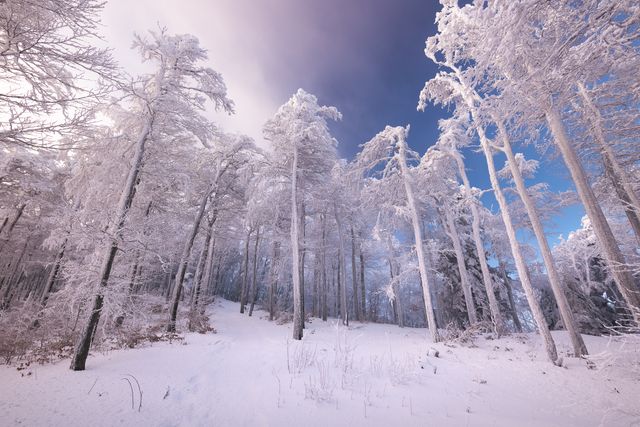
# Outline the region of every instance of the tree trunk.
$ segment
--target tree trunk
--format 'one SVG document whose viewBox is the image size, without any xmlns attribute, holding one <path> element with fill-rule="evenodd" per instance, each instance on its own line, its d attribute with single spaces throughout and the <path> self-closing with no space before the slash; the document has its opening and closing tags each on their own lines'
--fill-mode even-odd
<svg viewBox="0 0 640 427">
<path fill-rule="evenodd" d="M 398 142 L 401 173 L 409 207 L 410 209 L 416 249 L 417 254 L 425 307 L 426 313 L 427 323 L 433 343 L 440 341 L 434 314 L 432 300 L 428 278 L 426 260 L 422 240 L 422 231 L 420 218 L 411 182 L 411 175 L 406 160 L 406 141 L 402 140 Z"/>
<path fill-rule="evenodd" d="M 270 274 L 269 301 L 269 320 L 273 321 L 275 317 L 275 300 L 277 289 L 277 283 L 279 275 L 280 249 L 280 243 L 274 239 L 272 253 L 272 264 Z"/>
<path fill-rule="evenodd" d="M 210 291 L 213 273 L 213 269 L 215 257 L 215 237 L 214 233 L 215 229 L 215 214 L 213 220 L 209 224 L 209 232 L 210 237 L 209 242 L 209 246 L 207 252 L 207 258 L 205 262 L 205 271 L 204 276 L 202 282 L 205 286 L 205 296 L 210 294 Z M 207 302 L 204 303 L 206 304 L 202 304 L 202 308 L 201 313 L 205 310 Z M 198 301 L 196 301 L 196 306 L 198 305 Z"/>
<path fill-rule="evenodd" d="M 312 317 L 320 317 L 319 310 L 319 299 L 320 277 L 320 259 L 317 249 L 314 253 L 313 283 L 312 288 Z"/>
<path fill-rule="evenodd" d="M 365 263 L 364 256 L 362 248 L 362 244 L 361 243 L 359 249 L 360 283 L 360 294 L 361 300 L 362 320 L 365 321 L 367 320 L 366 299 L 365 276 Z"/>
<path fill-rule="evenodd" d="M 551 287 L 557 303 L 563 323 L 568 332 L 572 342 L 575 357 L 580 357 L 588 354 L 586 346 L 579 332 L 572 312 L 570 308 L 564 292 L 561 280 L 556 268 L 546 236 L 535 204 L 527 192 L 524 181 L 516 161 L 504 123 L 500 119 L 495 119 L 503 145 L 502 149 L 506 155 L 511 172 L 519 195 L 524 204 L 540 249 Z"/>
<path fill-rule="evenodd" d="M 529 273 L 519 246 L 506 199 L 501 189 L 497 175 L 489 141 L 478 119 L 474 98 L 480 99 L 478 95 L 463 82 L 459 72 L 455 72 L 459 79 L 460 93 L 469 109 L 478 134 L 485 157 L 490 178 L 495 197 L 498 202 L 518 274 L 534 319 L 545 344 L 546 351 L 550 360 L 555 364 L 558 359 L 557 350 L 541 308 L 537 300 L 530 280 Z"/>
<path fill-rule="evenodd" d="M 394 255 L 392 253 L 389 258 L 390 275 L 392 290 L 394 296 L 392 301 L 391 301 L 394 317 L 398 326 L 403 329 L 404 325 L 404 312 L 402 303 L 400 297 L 399 287 L 396 278 L 396 273 L 399 273 L 398 269 L 395 265 L 394 259 Z"/>
<path fill-rule="evenodd" d="M 301 235 L 300 256 L 300 305 L 302 324 L 303 330 L 305 327 L 305 316 L 306 318 L 305 309 L 305 271 L 306 249 L 306 209 L 303 196 L 301 204 L 300 215 Z"/>
<path fill-rule="evenodd" d="M 485 291 L 488 297 L 490 310 L 495 333 L 500 337 L 506 330 L 503 318 L 500 312 L 499 305 L 495 293 L 494 284 L 491 276 L 481 235 L 480 224 L 480 216 L 476 205 L 476 201 L 473 197 L 470 183 L 465 168 L 463 161 L 458 150 L 452 153 L 458 167 L 458 171 L 463 183 L 466 195 L 469 200 L 470 207 L 472 215 L 472 234 L 481 269 Z"/>
<path fill-rule="evenodd" d="M 255 245 L 254 246 L 253 269 L 252 285 L 251 290 L 249 316 L 253 316 L 252 315 L 257 297 L 257 269 L 258 255 L 258 251 L 260 236 L 260 227 L 258 226 L 256 233 Z"/>
<path fill-rule="evenodd" d="M 328 313 L 327 301 L 327 293 L 326 262 L 326 217 L 325 213 L 321 213 L 322 234 L 321 259 L 321 300 L 320 305 L 322 320 L 326 322 Z"/>
<path fill-rule="evenodd" d="M 543 338 L 547 354 L 550 360 L 555 364 L 558 359 L 557 350 L 553 339 L 541 308 L 536 298 L 530 279 L 529 273 L 520 249 L 516 236 L 515 227 L 513 226 L 506 199 L 500 187 L 490 146 L 483 129 L 479 125 L 476 128 L 479 135 L 482 147 L 486 160 L 491 182 L 495 196 L 498 202 L 513 256 L 516 264 L 516 268 L 539 332 Z"/>
<path fill-rule="evenodd" d="M 505 286 L 507 293 L 513 321 L 517 332 L 521 333 L 523 330 L 522 325 L 518 317 L 517 310 L 514 299 L 511 285 L 510 280 L 507 273 L 505 264 L 499 261 L 499 267 L 502 274 Z"/>
<path fill-rule="evenodd" d="M 466 266 L 464 253 L 461 245 L 459 236 L 452 213 L 444 201 L 443 203 L 445 221 L 445 229 L 447 233 L 452 241 L 455 253 L 458 270 L 460 277 L 468 316 L 469 324 L 473 325 L 478 322 L 476 308 L 473 299 L 468 271 Z"/>
<path fill-rule="evenodd" d="M 242 280 L 242 285 L 240 296 L 240 313 L 244 313 L 247 298 L 248 288 L 248 282 L 249 260 L 249 251 L 250 237 L 253 231 L 254 230 L 250 227 L 248 231 L 247 236 L 245 242 L 243 267 Z"/>
<path fill-rule="evenodd" d="M 10 240 L 12 232 L 23 213 L 26 206 L 27 205 L 23 203 L 18 206 L 17 210 L 16 215 L 9 226 L 6 232 L 6 236 L 0 244 L 0 253 L 2 252 L 7 242 Z M 6 223 L 7 219 L 3 222 Z M 4 223 L 2 228 L 4 229 Z"/>
<path fill-rule="evenodd" d="M 334 201 L 334 214 L 338 230 L 339 244 L 338 248 L 339 250 L 339 262 L 340 268 L 338 280 L 340 288 L 340 308 L 342 324 L 348 326 L 349 322 L 347 298 L 346 285 L 346 261 L 344 245 L 344 239 L 342 222 L 337 207 L 337 205 Z"/>
<path fill-rule="evenodd" d="M 609 268 L 612 272 L 619 290 L 631 310 L 636 324 L 640 323 L 640 293 L 635 284 L 627 263 L 619 247 L 603 212 L 599 205 L 576 153 L 569 140 L 559 113 L 554 109 L 549 109 L 546 113 L 547 122 L 575 184 L 578 192 L 592 225 L 601 250 Z"/>
<path fill-rule="evenodd" d="M 173 291 L 172 300 L 170 307 L 169 318 L 167 326 L 167 332 L 174 333 L 176 330 L 176 325 L 177 313 L 185 275 L 192 248 L 200 227 L 201 222 L 205 212 L 208 202 L 214 191 L 214 184 L 210 185 L 202 199 L 191 230 L 189 235 L 184 245 Z"/>
<path fill-rule="evenodd" d="M 356 246 L 355 235 L 353 225 L 350 226 L 351 242 L 351 270 L 352 276 L 353 298 L 354 313 L 356 321 L 361 321 L 361 311 L 359 306 L 358 289 L 357 264 L 356 266 Z"/>
<path fill-rule="evenodd" d="M 640 244 L 640 200 L 636 194 L 631 184 L 632 180 L 620 165 L 611 146 L 606 141 L 603 131 L 603 120 L 598 109 L 593 103 L 586 89 L 582 83 L 578 83 L 578 87 L 590 117 L 586 118 L 591 121 L 592 131 L 595 137 L 595 141 L 600 151 L 603 160 L 605 172 L 609 177 L 616 192 L 623 206 L 626 215 L 630 223 L 638 243 Z"/>
<path fill-rule="evenodd" d="M 122 236 L 122 230 L 130 207 L 134 197 L 139 174 L 142 167 L 146 141 L 151 132 L 152 126 L 156 115 L 152 112 L 148 117 L 136 144 L 136 149 L 131 167 L 117 207 L 114 220 L 109 229 L 113 236 L 106 249 L 99 275 L 99 283 L 97 293 L 94 298 L 89 316 L 75 349 L 70 368 L 75 371 L 84 370 L 90 347 L 100 316 L 103 304 L 102 290 L 107 286 L 113 264 L 118 248 L 118 241 Z"/>
<path fill-rule="evenodd" d="M 300 264 L 299 238 L 298 223 L 299 219 L 297 203 L 297 182 L 298 150 L 294 143 L 292 169 L 291 217 L 291 239 L 292 261 L 293 301 L 294 314 L 293 317 L 293 340 L 301 340 L 303 335 L 303 312 L 300 304 L 301 299 Z"/>
<path fill-rule="evenodd" d="M 0 308 L 5 308 L 8 306 L 9 300 L 10 291 L 14 285 L 15 279 L 22 264 L 22 260 L 26 252 L 29 241 L 29 238 L 27 238 L 19 255 L 15 263 L 13 268 L 8 276 L 4 278 L 4 285 L 2 289 L 2 294 L 0 298 Z"/>
<path fill-rule="evenodd" d="M 196 269 L 194 280 L 193 290 L 190 303 L 189 316 L 189 322 L 188 327 L 189 331 L 195 330 L 194 326 L 191 322 L 198 312 L 198 306 L 200 301 L 201 287 L 203 282 L 204 272 L 206 268 L 206 262 L 208 258 L 208 254 L 209 248 L 212 238 L 211 239 L 210 226 L 208 229 Z"/>
</svg>

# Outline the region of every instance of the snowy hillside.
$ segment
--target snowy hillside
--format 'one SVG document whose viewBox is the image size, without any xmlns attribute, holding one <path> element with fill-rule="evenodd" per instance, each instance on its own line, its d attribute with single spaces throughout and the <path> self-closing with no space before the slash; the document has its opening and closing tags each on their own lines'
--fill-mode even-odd
<svg viewBox="0 0 640 427">
<path fill-rule="evenodd" d="M 233 425 L 270 426 L 304 425 L 339 426 L 379 425 L 452 426 L 598 426 L 632 425 L 640 419 L 638 396 L 640 392 L 640 345 L 607 338 L 584 336 L 592 353 L 591 360 L 564 357 L 564 367 L 555 367 L 547 360 L 539 337 L 532 334 L 517 334 L 495 341 L 478 336 L 473 343 L 429 343 L 427 329 L 399 328 L 393 325 L 353 323 L 348 329 L 331 320 L 325 323 L 316 319 L 308 324 L 303 341 L 291 341 L 291 324 L 279 325 L 267 321 L 262 310 L 249 317 L 238 314 L 238 304 L 220 300 L 210 310 L 216 334 L 188 334 L 184 342 L 162 343 L 145 348 L 92 355 L 86 371 L 69 372 L 67 359 L 54 365 L 32 366 L 18 372 L 15 367 L 0 367 L 0 409 L 3 425 L 65 426 L 97 425 L 156 426 Z M 554 333 L 562 356 L 571 350 L 565 333 Z"/>
</svg>

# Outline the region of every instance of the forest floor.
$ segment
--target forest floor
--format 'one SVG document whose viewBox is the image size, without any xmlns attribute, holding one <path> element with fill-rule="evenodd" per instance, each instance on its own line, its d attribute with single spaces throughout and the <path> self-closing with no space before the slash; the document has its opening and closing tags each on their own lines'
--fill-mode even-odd
<svg viewBox="0 0 640 427">
<path fill-rule="evenodd" d="M 541 341 L 535 334 L 515 334 L 498 340 L 480 336 L 469 342 L 430 343 L 425 329 L 400 328 L 390 325 L 352 323 L 348 328 L 339 326 L 334 318 L 326 323 L 316 319 L 308 323 L 302 343 L 291 340 L 291 324 L 278 325 L 265 319 L 265 313 L 257 310 L 252 318 L 238 313 L 238 304 L 220 300 L 210 308 L 211 323 L 218 333 L 186 335 L 184 342 L 158 343 L 142 348 L 91 354 L 84 372 L 71 372 L 67 360 L 52 365 L 33 365 L 19 371 L 14 367 L 0 366 L 0 425 L 57 426 L 149 426 L 363 426 L 640 426 L 640 342 L 627 339 L 584 336 L 592 356 L 588 359 L 567 358 L 569 348 L 567 336 L 561 332 L 553 334 L 564 357 L 563 367 L 555 367 L 546 360 Z"/>
</svg>

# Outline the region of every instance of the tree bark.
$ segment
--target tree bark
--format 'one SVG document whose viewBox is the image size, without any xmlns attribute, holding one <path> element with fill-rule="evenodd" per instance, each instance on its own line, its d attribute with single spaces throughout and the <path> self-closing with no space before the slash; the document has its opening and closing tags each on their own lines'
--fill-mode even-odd
<svg viewBox="0 0 640 427">
<path fill-rule="evenodd" d="M 202 283 L 206 286 L 205 291 L 205 296 L 210 294 L 210 291 L 212 279 L 212 275 L 215 257 L 215 237 L 214 233 L 215 229 L 215 217 L 218 215 L 214 215 L 214 219 L 209 224 L 209 232 L 210 237 L 209 242 L 209 246 L 207 252 L 207 258 L 205 262 L 205 271 Z M 202 304 L 202 308 L 201 313 L 205 308 L 207 303 Z M 196 301 L 196 306 L 198 305 L 198 301 Z"/>
<path fill-rule="evenodd" d="M 473 325 L 478 322 L 476 308 L 474 303 L 471 289 L 471 285 L 463 251 L 453 216 L 445 201 L 443 205 L 445 221 L 445 229 L 451 240 L 454 248 L 458 270 L 460 277 L 468 316 L 469 324 Z"/>
<path fill-rule="evenodd" d="M 478 95 L 464 83 L 458 70 L 456 74 L 459 79 L 457 88 L 470 111 L 485 157 L 492 187 L 499 206 L 518 274 L 534 319 L 545 344 L 545 348 L 550 361 L 555 364 L 558 359 L 557 350 L 541 308 L 536 298 L 530 279 L 528 270 L 521 252 L 509 211 L 507 202 L 499 183 L 489 140 L 486 135 L 480 123 L 473 98 L 480 99 Z M 456 82 L 452 81 L 455 88 Z"/>
<path fill-rule="evenodd" d="M 115 218 L 108 230 L 112 235 L 104 256 L 100 270 L 98 290 L 94 298 L 89 316 L 75 349 L 70 368 L 75 371 L 84 370 L 90 347 L 101 313 L 103 305 L 103 289 L 107 286 L 113 264 L 118 248 L 118 242 L 122 236 L 123 228 L 128 212 L 134 197 L 139 174 L 142 166 L 146 143 L 151 132 L 155 116 L 152 109 L 136 142 L 136 150 L 116 211 Z M 158 80 L 163 80 L 162 71 Z"/>
<path fill-rule="evenodd" d="M 365 321 L 367 320 L 366 299 L 365 274 L 365 261 L 363 252 L 361 243 L 359 249 L 360 283 L 360 294 L 361 300 L 362 320 Z"/>
<path fill-rule="evenodd" d="M 167 332 L 174 333 L 176 330 L 176 325 L 177 313 L 185 275 L 192 248 L 196 237 L 209 200 L 214 192 L 215 187 L 213 183 L 206 191 L 202 199 L 191 230 L 187 239 L 184 245 L 173 291 L 172 300 L 170 307 L 169 318 L 167 326 Z"/>
<path fill-rule="evenodd" d="M 496 118 L 496 122 L 503 145 L 502 150 L 506 154 L 509 166 L 519 195 L 524 204 L 540 249 L 551 287 L 557 303 L 563 323 L 568 332 L 572 342 L 575 357 L 580 357 L 588 354 L 586 346 L 579 332 L 572 312 L 570 308 L 564 292 L 561 280 L 556 268 L 546 236 L 535 204 L 527 192 L 522 175 L 516 161 L 504 123 L 500 120 Z"/>
<path fill-rule="evenodd" d="M 594 104 L 584 85 L 580 82 L 578 85 L 579 92 L 589 113 L 587 119 L 591 121 L 592 131 L 595 137 L 595 141 L 600 151 L 603 160 L 605 172 L 609 177 L 618 197 L 622 204 L 626 215 L 631 226 L 637 241 L 640 245 L 640 200 L 636 194 L 631 184 L 632 180 L 619 163 L 612 148 L 606 141 L 603 130 L 603 120 L 599 110 Z"/>
<path fill-rule="evenodd" d="M 389 252 L 389 256 L 388 260 L 390 273 L 390 277 L 392 290 L 394 297 L 391 303 L 395 320 L 397 324 L 400 328 L 404 328 L 404 313 L 402 304 L 400 298 L 400 294 L 398 284 L 396 280 L 396 273 L 399 273 L 398 269 L 395 264 L 395 252 L 392 245 L 390 237 L 388 237 L 387 241 Z"/>
<path fill-rule="evenodd" d="M 321 256 L 321 304 L 321 315 L 323 321 L 327 321 L 328 310 L 327 303 L 327 295 L 328 291 L 327 287 L 326 268 L 326 214 L 321 212 L 322 239 Z"/>
<path fill-rule="evenodd" d="M 627 263 L 617 243 L 605 216 L 588 181 L 586 174 L 573 147 L 570 142 L 558 111 L 550 108 L 546 113 L 546 118 L 555 141 L 562 154 L 564 161 L 568 168 L 591 223 L 604 257 L 614 277 L 619 290 L 632 312 L 635 323 L 640 324 L 640 293 L 635 284 Z"/>
<path fill-rule="evenodd" d="M 10 240 L 12 232 L 23 213 L 26 206 L 26 204 L 22 203 L 18 206 L 16 214 L 14 218 L 10 224 L 7 230 L 5 239 L 0 243 L 0 253 L 2 253 L 7 242 Z M 5 221 L 6 224 L 6 218 Z M 4 224 L 3 227 L 4 229 Z"/>
<path fill-rule="evenodd" d="M 521 333 L 523 330 L 522 325 L 519 319 L 514 299 L 512 290 L 511 281 L 507 273 L 505 264 L 499 261 L 499 267 L 502 274 L 507 294 L 512 316 L 513 321 L 517 332 Z"/>
<path fill-rule="evenodd" d="M 0 298 L 0 308 L 6 308 L 8 305 L 10 292 L 14 284 L 15 279 L 18 272 L 22 264 L 22 260 L 26 252 L 29 241 L 29 238 L 27 238 L 19 255 L 9 275 L 4 278 L 4 285 L 2 289 L 2 294 Z"/>
<path fill-rule="evenodd" d="M 528 270 L 521 252 L 509 211 L 507 202 L 499 183 L 489 142 L 481 126 L 476 126 L 487 163 L 487 165 L 494 194 L 498 202 L 512 252 L 516 265 L 517 271 L 539 332 L 543 338 L 547 354 L 552 363 L 556 363 L 558 359 L 557 350 L 553 339 L 541 308 L 536 298 L 530 279 Z"/>
<path fill-rule="evenodd" d="M 359 304 L 358 291 L 358 279 L 357 275 L 356 254 L 356 246 L 355 235 L 353 225 L 350 226 L 351 242 L 351 270 L 352 276 L 353 298 L 354 313 L 356 321 L 361 321 L 361 312 Z"/>
<path fill-rule="evenodd" d="M 292 264 L 293 298 L 293 306 L 294 310 L 293 323 L 293 340 L 301 340 L 303 335 L 303 312 L 300 304 L 301 298 L 300 294 L 302 293 L 300 278 L 300 261 L 298 221 L 299 215 L 298 216 L 297 181 L 298 155 L 297 147 L 294 143 L 293 153 L 292 172 L 291 215 L 291 236 Z"/>
<path fill-rule="evenodd" d="M 427 323 L 432 341 L 437 343 L 440 339 L 437 328 L 428 278 L 426 260 L 422 240 L 422 233 L 420 217 L 418 212 L 417 203 L 413 191 L 410 172 L 406 160 L 406 141 L 402 140 L 398 142 L 400 168 L 403 182 L 411 215 L 416 250 L 417 254 L 425 307 L 426 313 Z"/>
<path fill-rule="evenodd" d="M 344 239 L 342 222 L 337 207 L 337 205 L 334 201 L 334 214 L 338 230 L 339 244 L 338 248 L 340 265 L 338 281 L 340 288 L 340 311 L 342 324 L 348 326 L 349 322 L 347 298 L 346 285 L 346 261 L 344 245 Z"/>
<path fill-rule="evenodd" d="M 464 163 L 460 154 L 457 150 L 454 150 L 453 155 L 457 165 L 459 174 L 463 182 L 465 192 L 469 201 L 472 217 L 472 234 L 481 269 L 485 291 L 488 297 L 490 310 L 495 332 L 499 337 L 507 331 L 504 322 L 495 293 L 494 284 L 490 272 L 484 247 L 481 236 L 480 223 L 480 215 L 472 194 L 471 186 L 465 168 Z"/>
<path fill-rule="evenodd" d="M 251 290 L 249 316 L 253 316 L 252 315 L 257 297 L 257 269 L 258 255 L 258 251 L 260 236 L 260 227 L 258 226 L 256 233 L 255 245 L 254 246 L 253 269 L 252 285 Z"/>
<path fill-rule="evenodd" d="M 306 318 L 305 309 L 305 271 L 306 247 L 306 209 L 303 196 L 301 204 L 300 215 L 301 234 L 300 257 L 300 295 L 299 293 L 300 302 L 299 304 L 301 312 L 301 319 L 303 330 L 305 327 L 305 316 Z"/>
<path fill-rule="evenodd" d="M 250 237 L 253 231 L 254 230 L 250 227 L 248 231 L 247 236 L 245 241 L 244 254 L 243 269 L 241 286 L 240 301 L 240 313 L 244 313 L 247 299 L 248 287 L 249 256 L 249 251 Z"/>
<path fill-rule="evenodd" d="M 279 273 L 280 251 L 280 243 L 275 239 L 273 243 L 272 256 L 272 262 L 270 274 L 269 299 L 269 320 L 273 321 L 275 317 L 275 300 L 277 289 L 277 284 Z"/>
</svg>

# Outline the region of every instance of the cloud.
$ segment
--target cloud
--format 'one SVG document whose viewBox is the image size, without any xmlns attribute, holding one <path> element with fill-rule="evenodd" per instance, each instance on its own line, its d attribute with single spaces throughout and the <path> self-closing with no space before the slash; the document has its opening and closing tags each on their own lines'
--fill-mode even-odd
<svg viewBox="0 0 640 427">
<path fill-rule="evenodd" d="M 210 56 L 210 66 L 222 73 L 236 107 L 236 115 L 232 117 L 214 116 L 227 130 L 247 134 L 260 142 L 262 126 L 299 87 L 314 93 L 322 104 L 334 105 L 344 113 L 344 122 L 332 126 L 341 144 L 342 155 L 351 156 L 358 146 L 386 124 L 406 124 L 405 114 L 414 114 L 416 99 L 426 77 L 416 64 L 427 64 L 422 52 L 428 25 L 426 17 L 432 18 L 433 11 L 421 0 L 406 0 L 397 3 L 385 0 L 206 0 L 109 0 L 104 13 L 105 35 L 123 66 L 133 74 L 141 68 L 135 52 L 129 51 L 132 33 L 163 25 L 172 33 L 190 33 L 198 37 Z"/>
<path fill-rule="evenodd" d="M 211 2 L 202 0 L 176 2 L 172 0 L 138 0 L 134 2 L 123 0 L 110 0 L 103 13 L 103 33 L 109 45 L 113 47 L 115 56 L 129 73 L 134 74 L 146 71 L 136 52 L 130 49 L 134 32 L 141 33 L 164 26 L 172 33 L 191 33 L 198 37 L 202 46 L 209 51 L 209 65 L 221 73 L 227 85 L 230 97 L 236 102 L 236 113 L 233 117 L 225 114 L 215 114 L 214 119 L 228 131 L 247 134 L 257 140 L 261 140 L 261 127 L 278 107 L 271 83 L 265 74 L 262 60 L 265 41 L 261 36 L 259 17 L 251 13 L 247 2 L 243 5 L 228 1 Z"/>
</svg>

